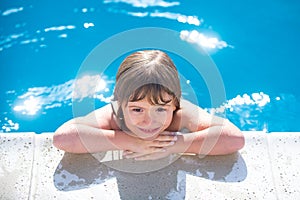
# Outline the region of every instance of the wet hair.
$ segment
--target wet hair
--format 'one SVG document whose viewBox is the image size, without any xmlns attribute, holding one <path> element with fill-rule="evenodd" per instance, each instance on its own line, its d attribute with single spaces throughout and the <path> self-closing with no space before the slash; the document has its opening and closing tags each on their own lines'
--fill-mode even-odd
<svg viewBox="0 0 300 200">
<path fill-rule="evenodd" d="M 119 68 L 116 77 L 116 82 L 114 92 L 114 101 L 117 101 L 120 107 L 124 103 L 138 101 L 146 98 L 150 104 L 157 105 L 164 105 L 172 101 L 173 101 L 177 111 L 180 107 L 181 88 L 177 69 L 169 56 L 161 50 L 144 50 L 142 51 L 138 51 L 133 53 L 124 59 Z M 170 95 L 173 99 L 165 99 L 166 94 Z M 118 108 L 118 117 L 122 110 Z"/>
</svg>

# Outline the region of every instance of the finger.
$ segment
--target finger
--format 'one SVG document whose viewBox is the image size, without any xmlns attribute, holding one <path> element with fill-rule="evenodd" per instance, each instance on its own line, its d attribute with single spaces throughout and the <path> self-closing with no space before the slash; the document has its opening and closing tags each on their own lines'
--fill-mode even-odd
<svg viewBox="0 0 300 200">
<path fill-rule="evenodd" d="M 122 154 L 124 156 L 134 153 L 132 151 L 128 150 L 124 150 Z"/>
<path fill-rule="evenodd" d="M 170 135 L 160 135 L 154 140 L 159 141 L 177 141 L 177 137 L 175 134 L 174 136 Z"/>
<path fill-rule="evenodd" d="M 148 148 L 150 149 L 146 152 L 133 152 L 129 154 L 123 156 L 126 158 L 135 158 L 147 155 L 148 154 L 159 153 L 166 152 L 166 149 L 162 148 Z"/>
<path fill-rule="evenodd" d="M 160 133 L 160 135 L 171 135 L 172 136 L 177 135 L 177 132 L 163 131 L 165 132 Z"/>
<path fill-rule="evenodd" d="M 176 141 L 154 141 L 153 146 L 154 147 L 166 147 L 174 145 Z"/>
<path fill-rule="evenodd" d="M 129 159 L 134 158 L 145 155 L 141 153 L 139 153 L 133 152 L 133 153 L 125 155 L 124 156 L 123 154 L 124 158 Z"/>
<path fill-rule="evenodd" d="M 165 148 L 157 147 L 153 147 L 155 148 L 151 148 L 151 152 L 148 152 L 152 154 L 153 153 L 159 153 L 166 152 L 166 149 Z"/>
</svg>

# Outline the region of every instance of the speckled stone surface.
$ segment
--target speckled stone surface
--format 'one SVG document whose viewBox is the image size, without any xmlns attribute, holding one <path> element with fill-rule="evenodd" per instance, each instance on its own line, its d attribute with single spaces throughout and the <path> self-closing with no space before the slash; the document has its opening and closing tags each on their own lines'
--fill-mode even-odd
<svg viewBox="0 0 300 200">
<path fill-rule="evenodd" d="M 199 179 L 189 176 L 188 181 L 189 185 L 186 187 L 188 188 L 187 195 L 188 199 L 278 199 L 275 190 L 275 186 L 273 182 L 269 157 L 267 149 L 267 134 L 260 132 L 248 132 L 246 135 L 246 142 L 245 146 L 237 155 L 236 161 L 228 159 L 224 159 L 223 162 L 218 163 L 218 158 L 219 157 L 223 159 L 224 156 L 220 156 L 213 158 L 213 163 L 218 165 L 219 169 L 222 165 L 231 163 L 233 165 L 219 171 L 225 174 L 225 176 L 216 180 L 211 178 L 216 176 L 217 170 L 210 170 L 210 178 L 207 179 Z"/>
<path fill-rule="evenodd" d="M 2 200 L 27 199 L 30 192 L 32 172 L 32 165 L 34 157 L 34 133 L 17 133 L 13 134 L 0 134 L 0 199 Z"/>
<path fill-rule="evenodd" d="M 119 199 L 244 199 L 300 199 L 299 179 L 300 175 L 300 133 L 272 133 L 268 134 L 261 132 L 245 132 L 246 144 L 244 148 L 238 152 L 230 155 L 220 156 L 209 156 L 203 157 L 187 155 L 179 157 L 167 158 L 158 162 L 140 162 L 129 160 L 123 160 L 119 152 L 112 152 L 93 154 L 75 154 L 65 153 L 53 147 L 52 142 L 53 133 L 36 134 L 32 133 L 17 133 L 9 134 L 0 132 L 0 163 L 0 199 L 60 199 L 65 200 L 70 199 L 106 199 L 110 200 Z M 158 163 L 164 163 L 157 169 Z M 141 169 L 146 169 L 147 172 L 142 173 Z"/>
<path fill-rule="evenodd" d="M 78 155 L 65 153 L 52 146 L 52 133 L 44 133 L 39 136 L 36 142 L 35 152 L 38 158 L 34 164 L 32 191 L 30 199 L 41 199 L 46 200 L 53 199 L 72 200 L 76 199 L 80 200 L 89 199 L 120 199 L 117 191 L 116 183 L 113 179 L 106 182 L 104 181 L 97 181 L 98 174 L 94 172 L 102 173 L 101 167 L 90 154 L 80 154 Z M 93 159 L 86 159 L 87 157 Z"/>
<path fill-rule="evenodd" d="M 276 186 L 279 199 L 300 199 L 300 188 L 299 190 L 300 184 L 300 134 L 288 133 L 273 133 L 269 138 L 269 148 L 270 158 L 274 180 Z"/>
</svg>

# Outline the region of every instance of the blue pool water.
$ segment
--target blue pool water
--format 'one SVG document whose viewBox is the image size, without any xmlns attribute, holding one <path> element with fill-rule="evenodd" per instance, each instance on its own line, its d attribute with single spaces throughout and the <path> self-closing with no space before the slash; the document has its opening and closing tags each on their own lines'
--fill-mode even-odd
<svg viewBox="0 0 300 200">
<path fill-rule="evenodd" d="M 166 28 L 178 32 L 178 38 L 190 45 L 199 45 L 207 51 L 220 72 L 226 92 L 226 100 L 212 109 L 209 93 L 204 82 L 195 76 L 189 63 L 177 55 L 171 55 L 180 72 L 184 73 L 183 89 L 192 86 L 201 105 L 209 111 L 224 114 L 243 130 L 288 131 L 299 131 L 300 117 L 300 97 L 298 68 L 300 67 L 299 47 L 300 43 L 300 2 L 276 0 L 255 1 L 209 1 L 191 0 L 187 1 L 165 0 L 111 0 L 99 1 L 93 0 L 81 1 L 29 0 L 25 1 L 17 0 L 13 1 L 3 0 L 0 4 L 0 62 L 1 66 L 0 105 L 0 132 L 34 131 L 38 133 L 53 131 L 63 122 L 73 117 L 72 105 L 73 101 L 83 101 L 93 98 L 97 107 L 109 102 L 113 90 L 114 73 L 121 59 L 117 59 L 102 77 L 89 74 L 78 80 L 90 83 L 99 83 L 96 93 L 85 87 L 76 97 L 72 96 L 72 89 L 80 67 L 84 60 L 95 47 L 112 36 L 128 30 L 146 27 Z M 189 92 L 183 91 L 183 97 L 189 98 Z"/>
</svg>

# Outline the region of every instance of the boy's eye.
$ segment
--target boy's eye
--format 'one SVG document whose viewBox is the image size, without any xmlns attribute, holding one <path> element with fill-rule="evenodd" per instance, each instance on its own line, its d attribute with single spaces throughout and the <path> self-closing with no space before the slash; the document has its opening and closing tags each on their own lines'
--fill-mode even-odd
<svg viewBox="0 0 300 200">
<path fill-rule="evenodd" d="M 166 109 L 162 107 L 160 107 L 156 109 L 156 111 L 161 112 L 167 111 L 166 110 Z"/>
<path fill-rule="evenodd" d="M 135 112 L 142 112 L 144 110 L 140 108 L 133 108 L 132 111 Z"/>
</svg>

